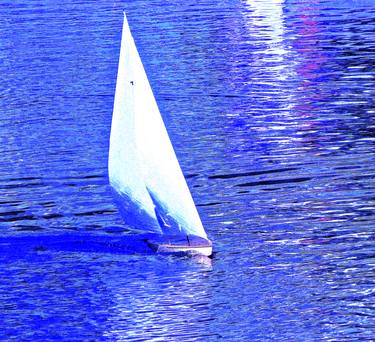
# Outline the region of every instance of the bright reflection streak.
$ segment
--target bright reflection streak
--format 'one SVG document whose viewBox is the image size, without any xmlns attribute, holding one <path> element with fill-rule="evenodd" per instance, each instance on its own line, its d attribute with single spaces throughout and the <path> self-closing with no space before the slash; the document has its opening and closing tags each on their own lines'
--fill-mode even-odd
<svg viewBox="0 0 375 342">
<path fill-rule="evenodd" d="M 246 5 L 250 12 L 251 13 L 244 13 L 248 23 L 248 28 L 252 36 L 267 40 L 268 49 L 265 53 L 280 55 L 286 54 L 287 52 L 283 44 L 285 28 L 284 22 L 283 9 L 284 0 L 274 0 L 269 2 L 260 0 L 247 0 Z"/>
</svg>

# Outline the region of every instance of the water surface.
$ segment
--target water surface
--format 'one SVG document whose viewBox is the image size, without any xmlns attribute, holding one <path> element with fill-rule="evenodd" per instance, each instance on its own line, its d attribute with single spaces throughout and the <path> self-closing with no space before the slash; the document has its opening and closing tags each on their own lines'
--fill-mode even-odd
<svg viewBox="0 0 375 342">
<path fill-rule="evenodd" d="M 1 336 L 2 340 L 131 341 L 246 341 L 250 340 L 299 341 L 372 341 L 374 334 L 374 188 L 375 10 L 372 1 L 282 1 L 164 1 L 154 0 L 82 2 L 73 1 L 36 3 L 16 0 L 0 3 L 0 213 L 1 245 L 0 294 Z M 17 239 L 99 233 L 117 237 L 130 233 L 114 205 L 107 178 L 108 144 L 124 8 L 170 135 L 208 235 L 214 241 L 215 255 L 211 263 L 189 259 L 82 249 L 22 248 Z"/>
</svg>

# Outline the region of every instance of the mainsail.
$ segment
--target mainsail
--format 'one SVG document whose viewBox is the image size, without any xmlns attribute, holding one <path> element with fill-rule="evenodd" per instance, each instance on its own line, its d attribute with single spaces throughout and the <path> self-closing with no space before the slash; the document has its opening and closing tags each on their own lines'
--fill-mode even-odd
<svg viewBox="0 0 375 342">
<path fill-rule="evenodd" d="M 111 185 L 115 192 L 122 215 L 128 225 L 140 230 L 157 232 L 170 235 L 195 235 L 206 239 L 207 237 L 169 138 L 128 25 L 125 14 L 124 19 L 118 72 L 111 131 L 109 157 L 109 178 Z"/>
</svg>

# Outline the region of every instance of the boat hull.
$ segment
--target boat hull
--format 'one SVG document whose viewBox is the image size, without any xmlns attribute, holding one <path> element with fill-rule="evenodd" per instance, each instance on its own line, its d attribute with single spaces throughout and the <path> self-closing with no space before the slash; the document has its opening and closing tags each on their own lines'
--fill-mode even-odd
<svg viewBox="0 0 375 342">
<path fill-rule="evenodd" d="M 212 254 L 212 245 L 211 241 L 198 236 L 192 235 L 187 235 L 182 237 L 180 236 L 163 236 L 158 239 L 149 239 L 145 242 L 157 253 L 174 254 L 200 255 L 209 256 L 213 255 Z"/>
</svg>

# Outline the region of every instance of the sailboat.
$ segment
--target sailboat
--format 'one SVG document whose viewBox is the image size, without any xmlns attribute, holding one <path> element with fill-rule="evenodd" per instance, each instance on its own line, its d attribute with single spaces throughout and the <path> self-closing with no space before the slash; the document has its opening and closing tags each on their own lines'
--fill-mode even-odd
<svg viewBox="0 0 375 342">
<path fill-rule="evenodd" d="M 163 121 L 141 60 L 124 13 L 124 18 L 111 130 L 108 166 L 109 180 L 121 213 L 127 225 L 136 230 L 157 233 L 156 237 L 146 241 L 155 252 L 175 252 L 198 253 L 208 256 L 212 254 L 212 243 L 208 238 L 187 185 Z"/>
</svg>

